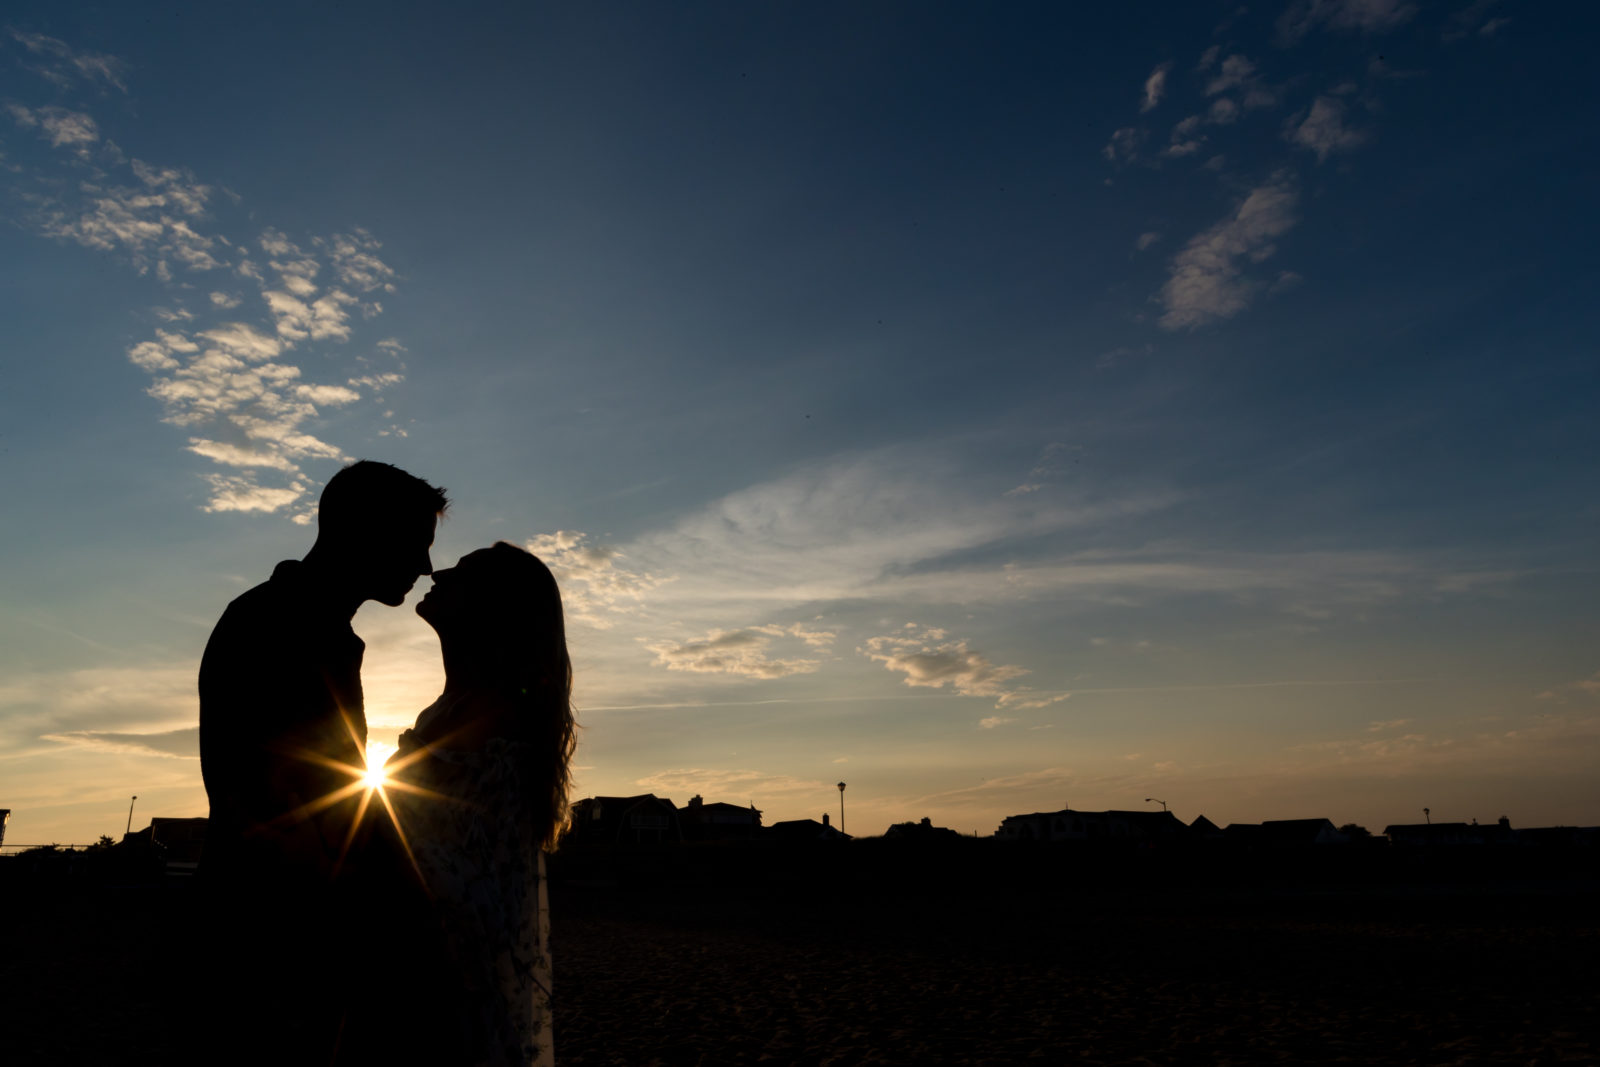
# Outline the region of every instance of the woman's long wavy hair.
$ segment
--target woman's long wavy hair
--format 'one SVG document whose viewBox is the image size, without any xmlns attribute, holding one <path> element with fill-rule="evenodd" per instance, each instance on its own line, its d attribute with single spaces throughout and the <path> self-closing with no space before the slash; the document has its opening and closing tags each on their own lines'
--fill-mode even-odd
<svg viewBox="0 0 1600 1067">
<path fill-rule="evenodd" d="M 505 671 L 502 689 L 515 713 L 496 733 L 526 744 L 530 750 L 533 809 L 530 813 L 542 848 L 553 849 L 566 820 L 570 786 L 570 768 L 576 744 L 576 724 L 571 702 L 573 674 L 565 639 L 564 614 L 559 589 L 552 573 L 538 557 L 504 540 L 490 547 L 496 575 L 493 608 L 485 613 L 486 637 L 494 645 L 495 659 Z"/>
</svg>

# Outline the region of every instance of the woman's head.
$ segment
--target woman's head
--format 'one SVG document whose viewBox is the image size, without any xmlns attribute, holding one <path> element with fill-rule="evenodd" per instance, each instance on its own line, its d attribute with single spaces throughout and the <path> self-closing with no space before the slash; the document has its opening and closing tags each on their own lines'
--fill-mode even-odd
<svg viewBox="0 0 1600 1067">
<path fill-rule="evenodd" d="M 417 605 L 416 612 L 438 631 L 442 638 L 471 638 L 479 647 L 504 646 L 510 651 L 530 641 L 547 648 L 553 642 L 564 646 L 564 620 L 559 590 L 552 574 L 536 556 L 505 541 L 467 554 L 452 567 L 433 572 L 433 586 Z M 527 650 L 516 652 L 520 660 Z"/>
<path fill-rule="evenodd" d="M 536 798 L 545 810 L 536 813 L 547 848 L 565 815 L 571 758 L 575 744 L 575 724 L 570 702 L 572 671 L 565 640 L 563 608 L 557 583 L 546 565 L 531 553 L 504 541 L 465 555 L 455 566 L 433 573 L 433 588 L 418 602 L 417 613 L 438 631 L 445 650 L 447 673 L 463 672 L 472 687 L 493 691 L 509 712 L 495 733 L 530 745 L 541 784 Z"/>
</svg>

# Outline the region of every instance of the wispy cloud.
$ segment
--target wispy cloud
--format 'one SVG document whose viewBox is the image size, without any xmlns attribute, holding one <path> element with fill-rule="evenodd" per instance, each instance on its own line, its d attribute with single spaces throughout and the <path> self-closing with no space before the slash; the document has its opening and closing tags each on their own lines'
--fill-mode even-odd
<svg viewBox="0 0 1600 1067">
<path fill-rule="evenodd" d="M 1237 116 L 1239 107 L 1250 110 L 1271 106 L 1277 102 L 1277 93 L 1262 82 L 1256 64 L 1242 54 L 1232 54 L 1222 61 L 1215 74 L 1208 78 L 1205 87 L 1205 96 L 1214 97 L 1234 92 L 1239 103 L 1235 104 L 1235 97 L 1224 97 L 1212 104 L 1212 121 L 1222 123 L 1231 122 Z"/>
<path fill-rule="evenodd" d="M 55 147 L 71 148 L 81 156 L 87 157 L 87 148 L 100 140 L 98 126 L 89 115 L 54 106 L 49 106 L 32 109 L 19 104 L 12 104 L 7 107 L 14 121 L 24 129 L 35 129 Z"/>
<path fill-rule="evenodd" d="M 1348 125 L 1346 118 L 1347 110 L 1343 101 L 1334 96 L 1319 95 L 1304 115 L 1295 117 L 1285 126 L 1285 136 L 1290 142 L 1314 152 L 1320 164 L 1333 152 L 1349 150 L 1362 144 L 1367 134 Z"/>
<path fill-rule="evenodd" d="M 776 625 L 735 630 L 713 631 L 701 638 L 684 642 L 660 642 L 646 645 L 656 655 L 655 664 L 671 670 L 701 673 L 721 673 L 761 679 L 773 679 L 816 671 L 822 661 L 812 658 L 774 658 L 767 654 L 774 637 L 786 635 L 788 631 Z"/>
<path fill-rule="evenodd" d="M 1145 137 L 1144 132 L 1134 127 L 1117 129 L 1102 150 L 1102 154 L 1108 161 L 1126 163 L 1137 159 L 1139 149 Z"/>
<path fill-rule="evenodd" d="M 40 742 L 84 744 L 83 737 L 102 734 L 174 735 L 194 725 L 194 667 L 193 663 L 134 667 L 99 667 L 66 671 L 13 674 L 0 684 L 0 706 L 7 710 L 0 718 L 0 748 L 20 752 L 48 750 Z"/>
<path fill-rule="evenodd" d="M 34 61 L 33 71 L 63 88 L 70 88 L 76 80 L 113 87 L 122 92 L 127 93 L 126 77 L 127 67 L 123 61 L 108 55 L 74 49 L 61 40 L 41 34 L 24 32 L 12 29 L 10 36 L 28 52 Z"/>
<path fill-rule="evenodd" d="M 144 734 L 86 730 L 44 735 L 43 740 L 95 749 L 169 758 L 199 759 L 199 731 L 197 726 L 164 732 Z"/>
<path fill-rule="evenodd" d="M 1475 0 L 1465 7 L 1454 13 L 1447 19 L 1442 36 L 1443 41 L 1452 42 L 1474 34 L 1486 37 L 1491 36 L 1511 20 L 1506 17 L 1495 17 L 1490 14 L 1499 4 L 1501 0 Z"/>
<path fill-rule="evenodd" d="M 1206 96 L 1214 96 L 1244 86 L 1255 76 L 1256 68 L 1255 64 L 1243 55 L 1235 54 L 1227 57 L 1222 63 L 1218 72 L 1208 80 L 1205 89 Z"/>
<path fill-rule="evenodd" d="M 540 535 L 526 541 L 526 548 L 545 562 L 555 576 L 562 591 L 563 603 L 568 614 L 598 628 L 608 628 L 612 625 L 611 614 L 631 612 L 648 592 L 673 579 L 628 569 L 619 562 L 627 556 L 616 548 L 590 542 L 588 535 L 580 531 L 558 531 L 553 534 Z"/>
<path fill-rule="evenodd" d="M 1155 68 L 1144 82 L 1140 112 L 1144 113 L 1152 110 L 1160 104 L 1165 93 L 1167 77 L 1171 67 L 1171 63 L 1163 63 Z"/>
<path fill-rule="evenodd" d="M 1245 309 L 1263 284 L 1245 275 L 1245 265 L 1260 262 L 1276 253 L 1275 241 L 1295 225 L 1297 196 L 1290 176 L 1283 171 L 1251 191 L 1229 216 L 1190 240 L 1172 261 L 1169 279 L 1159 295 L 1165 311 L 1159 322 L 1167 330 L 1190 329 L 1233 316 Z"/>
<path fill-rule="evenodd" d="M 1295 0 L 1279 18 L 1277 25 L 1280 42 L 1292 45 L 1317 28 L 1380 34 L 1392 30 L 1408 21 L 1417 11 L 1416 5 L 1405 0 Z"/>
<path fill-rule="evenodd" d="M 1006 496 L 1020 496 L 1041 491 L 1060 479 L 1070 465 L 1075 464 L 1083 451 L 1083 447 L 1059 442 L 1052 442 L 1045 447 L 1029 472 L 1026 480 L 1006 492 Z"/>
<path fill-rule="evenodd" d="M 749 769 L 727 769 L 681 768 L 661 771 L 636 779 L 634 784 L 645 790 L 662 796 L 687 798 L 691 794 L 703 795 L 714 802 L 720 798 L 733 798 L 724 802 L 779 800 L 804 795 L 827 795 L 836 789 L 832 783 Z"/>
<path fill-rule="evenodd" d="M 19 169 L 20 199 L 32 207 L 26 219 L 42 235 L 114 255 L 170 288 L 173 300 L 150 312 L 163 325 L 125 351 L 129 360 L 154 378 L 147 392 L 162 403 L 164 421 L 188 429 L 187 450 L 224 469 L 200 474 L 211 487 L 204 511 L 288 511 L 297 522 L 310 521 L 308 495 L 315 486 L 302 467 L 306 461 L 346 459 L 345 449 L 320 439 L 314 429 L 326 408 L 346 406 L 401 379 L 400 343 L 388 338 L 389 352 L 373 359 L 357 356 L 326 382 L 307 381 L 299 364 L 287 358 L 297 346 L 347 343 L 355 332 L 354 312 L 371 319 L 383 310 L 375 295 L 394 292 L 396 272 L 379 258 L 380 242 L 360 228 L 299 243 L 269 227 L 252 242 L 232 239 L 216 225 L 213 189 L 185 168 L 131 159 L 102 139 L 95 119 L 82 111 L 11 103 L 5 110 L 22 127 L 36 131 L 61 152 L 44 154 L 57 163 Z M 122 64 L 110 57 L 75 52 L 62 41 L 13 31 L 11 35 L 33 55 L 50 61 L 46 75 L 59 84 L 86 79 L 125 90 Z M 246 312 L 244 297 L 212 282 L 195 303 L 189 277 L 226 273 L 260 293 L 259 312 Z M 260 250 L 262 262 L 251 258 L 250 247 Z"/>
<path fill-rule="evenodd" d="M 905 674 L 904 683 L 911 687 L 948 688 L 962 695 L 995 698 L 997 708 L 1012 706 L 1033 708 L 1046 706 L 1066 697 L 1062 695 L 1047 698 L 1033 695 L 1026 687 L 1011 687 L 1010 681 L 1030 672 L 1019 665 L 996 665 L 984 654 L 970 647 L 966 640 L 953 638 L 943 629 L 907 624 L 903 631 L 868 638 L 858 652 L 893 672 Z M 1014 720 L 996 716 L 985 720 L 989 727 Z"/>
</svg>

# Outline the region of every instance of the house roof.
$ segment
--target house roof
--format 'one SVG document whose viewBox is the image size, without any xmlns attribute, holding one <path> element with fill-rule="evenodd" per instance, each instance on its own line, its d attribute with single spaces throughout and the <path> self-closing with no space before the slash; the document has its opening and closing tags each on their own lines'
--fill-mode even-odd
<svg viewBox="0 0 1600 1067">
<path fill-rule="evenodd" d="M 699 804 L 681 810 L 685 812 L 696 811 L 706 812 L 719 811 L 730 813 L 749 814 L 753 812 L 760 814 L 759 809 L 755 809 L 753 805 L 747 806 L 721 802 L 712 802 Z"/>
<path fill-rule="evenodd" d="M 1277 820 L 1265 821 L 1259 825 L 1260 836 L 1268 839 L 1287 842 L 1313 840 L 1320 834 L 1326 832 L 1337 832 L 1330 819 L 1316 819 Z"/>
<path fill-rule="evenodd" d="M 643 794 L 631 796 L 598 796 L 582 799 L 575 804 L 583 804 L 595 802 L 605 805 L 629 805 L 646 801 L 653 801 L 677 808 L 669 798 L 658 797 L 653 794 Z"/>
<path fill-rule="evenodd" d="M 1038 812 L 1008 816 L 1003 821 L 1011 819 L 1026 819 L 1037 818 L 1046 819 L 1065 815 L 1114 817 L 1138 821 L 1174 822 L 1183 825 L 1170 811 L 1124 810 L 1088 811 L 1067 808 L 1049 812 Z"/>
</svg>

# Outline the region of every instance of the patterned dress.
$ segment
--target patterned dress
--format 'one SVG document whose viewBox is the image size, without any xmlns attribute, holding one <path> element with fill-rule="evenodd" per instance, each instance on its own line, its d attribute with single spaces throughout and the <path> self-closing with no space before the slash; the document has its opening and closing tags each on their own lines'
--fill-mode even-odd
<svg viewBox="0 0 1600 1067">
<path fill-rule="evenodd" d="M 387 790 L 431 903 L 430 911 L 454 982 L 462 995 L 463 1062 L 500 1067 L 553 1066 L 549 917 L 543 858 L 530 817 L 527 745 L 497 738 L 469 751 L 435 746 L 430 755 L 410 765 L 399 777 L 428 791 Z M 443 698 L 420 715 L 415 729 L 402 736 L 399 758 L 416 746 L 418 736 L 437 736 L 437 727 L 462 705 Z"/>
</svg>

